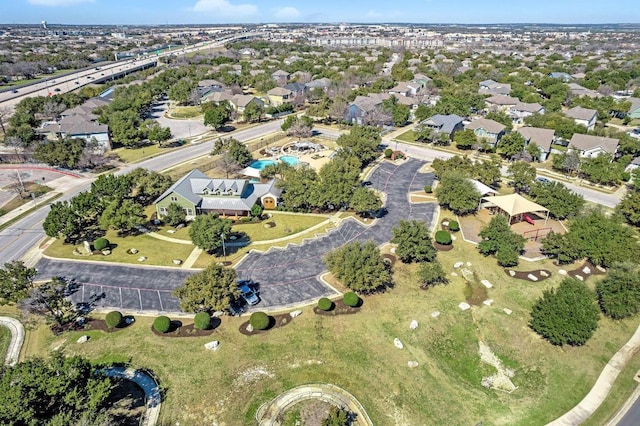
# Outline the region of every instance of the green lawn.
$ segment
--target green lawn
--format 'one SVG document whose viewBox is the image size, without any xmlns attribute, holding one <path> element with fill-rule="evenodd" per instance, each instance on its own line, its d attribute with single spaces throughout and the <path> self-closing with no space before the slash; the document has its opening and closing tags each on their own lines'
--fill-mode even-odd
<svg viewBox="0 0 640 426">
<path fill-rule="evenodd" d="M 4 362 L 5 357 L 6 357 L 8 347 L 10 342 L 11 336 L 9 329 L 3 326 L 0 326 L 0 362 Z"/>
<path fill-rule="evenodd" d="M 416 141 L 415 131 L 414 130 L 410 130 L 406 132 L 405 132 L 395 138 L 397 139 L 404 142 L 412 143 Z"/>
<path fill-rule="evenodd" d="M 308 306 L 290 325 L 248 338 L 238 332 L 238 327 L 246 318 L 222 317 L 222 324 L 212 336 L 199 338 L 161 338 L 149 331 L 153 318 L 138 317 L 134 325 L 116 333 L 74 332 L 58 337 L 49 336 L 41 345 L 42 352 L 61 345 L 68 354 L 80 353 L 97 361 L 125 361 L 154 370 L 167 392 L 161 415 L 162 424 L 182 423 L 251 424 L 256 408 L 283 391 L 300 384 L 318 381 L 340 385 L 360 399 L 375 424 L 459 424 L 518 425 L 543 424 L 556 418 L 579 402 L 592 385 L 606 362 L 629 338 L 637 325 L 637 319 L 613 322 L 603 319 L 592 340 L 584 347 L 553 347 L 528 329 L 529 311 L 536 298 L 559 281 L 558 275 L 540 284 L 515 280 L 496 267 L 494 258 L 484 258 L 469 244 L 456 241 L 454 250 L 437 255 L 448 272 L 459 259 L 471 262 L 480 279 L 489 279 L 495 286 L 488 291 L 495 304 L 463 312 L 456 307 L 465 297 L 463 279 L 452 276 L 450 284 L 425 291 L 419 289 L 415 280 L 416 265 L 395 264 L 395 288 L 384 294 L 365 297 L 362 311 L 354 316 L 318 317 Z M 494 373 L 493 368 L 480 362 L 477 350 L 480 338 L 516 373 L 512 380 L 518 389 L 510 394 L 485 389 L 480 384 L 481 377 Z M 203 344 L 212 340 L 220 340 L 220 350 L 214 353 L 204 350 Z M 549 262 L 534 265 L 524 264 L 519 269 L 536 268 L 559 269 Z M 74 343 L 82 333 L 92 336 L 88 342 L 81 345 Z M 392 343 L 397 336 L 406 348 L 399 351 Z M 408 326 L 413 318 L 419 321 L 419 328 L 411 331 Z M 410 370 L 406 365 L 409 360 L 419 361 L 419 367 Z M 212 404 L 211 394 L 202 389 L 215 389 L 218 396 Z M 436 309 L 442 313 L 436 320 L 429 315 Z M 511 316 L 502 312 L 504 306 L 514 311 Z M 627 396 L 621 392 L 619 403 Z"/>
<path fill-rule="evenodd" d="M 72 253 L 75 247 L 82 253 L 86 252 L 81 244 L 75 246 L 68 244 L 63 244 L 61 240 L 57 240 L 44 251 L 46 255 L 57 258 L 67 258 L 71 259 L 84 260 L 138 264 L 144 264 L 160 266 L 177 266 L 172 263 L 173 259 L 185 260 L 194 248 L 193 245 L 178 244 L 165 241 L 146 235 L 142 235 L 122 237 L 117 236 L 115 231 L 107 231 L 106 238 L 110 241 L 112 248 L 112 253 L 107 256 L 98 255 L 88 256 L 77 256 Z M 134 248 L 138 250 L 138 254 L 128 254 L 127 250 Z M 140 263 L 137 259 L 141 256 L 147 257 L 146 261 Z"/>
<path fill-rule="evenodd" d="M 257 242 L 281 238 L 293 235 L 306 230 L 314 226 L 327 220 L 330 215 L 313 215 L 289 214 L 282 212 L 269 212 L 273 217 L 260 223 L 245 223 L 235 224 L 232 229 L 235 232 L 241 232 L 246 233 L 253 242 Z M 266 228 L 264 224 L 272 221 L 276 226 L 272 228 Z"/>
<path fill-rule="evenodd" d="M 132 163 L 137 162 L 143 159 L 165 153 L 169 152 L 174 148 L 162 148 L 157 144 L 153 144 L 142 147 L 134 148 L 129 148 L 125 147 L 117 148 L 111 151 L 112 153 L 117 154 L 121 161 L 127 163 Z"/>
<path fill-rule="evenodd" d="M 184 119 L 188 119 L 195 118 L 202 115 L 201 110 L 199 106 L 180 106 L 178 107 L 174 107 L 169 110 L 168 115 L 172 118 Z"/>
</svg>

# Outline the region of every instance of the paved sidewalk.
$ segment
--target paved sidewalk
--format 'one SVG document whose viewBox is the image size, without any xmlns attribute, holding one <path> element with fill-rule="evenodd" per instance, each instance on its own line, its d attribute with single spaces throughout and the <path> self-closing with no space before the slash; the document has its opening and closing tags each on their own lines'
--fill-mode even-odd
<svg viewBox="0 0 640 426">
<path fill-rule="evenodd" d="M 12 335 L 10 343 L 7 350 L 7 354 L 5 360 L 5 365 L 14 366 L 18 361 L 20 353 L 24 340 L 25 333 L 22 323 L 14 318 L 2 316 L 0 316 L 0 325 L 8 328 Z"/>
<path fill-rule="evenodd" d="M 188 269 L 192 268 L 194 264 L 202 253 L 204 253 L 202 249 L 198 247 L 195 247 L 181 266 L 181 268 Z"/>
<path fill-rule="evenodd" d="M 625 345 L 612 357 L 604 368 L 593 387 L 579 404 L 559 418 L 548 424 L 547 426 L 568 426 L 579 425 L 588 419 L 600 406 L 608 395 L 618 375 L 624 368 L 628 362 L 640 349 L 640 325 L 635 333 Z"/>
</svg>

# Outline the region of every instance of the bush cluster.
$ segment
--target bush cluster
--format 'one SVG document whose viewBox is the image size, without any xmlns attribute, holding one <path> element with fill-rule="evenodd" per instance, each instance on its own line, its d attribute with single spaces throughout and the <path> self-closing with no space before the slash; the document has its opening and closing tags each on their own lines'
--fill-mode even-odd
<svg viewBox="0 0 640 426">
<path fill-rule="evenodd" d="M 252 327 L 256 330 L 264 330 L 269 327 L 270 321 L 270 317 L 266 313 L 262 312 L 254 312 L 250 317 L 249 322 Z"/>
<path fill-rule="evenodd" d="M 449 221 L 449 225 L 448 226 L 449 230 L 455 232 L 459 231 L 460 227 L 458 222 L 456 221 Z"/>
<path fill-rule="evenodd" d="M 153 326 L 155 330 L 161 333 L 165 333 L 170 330 L 171 323 L 171 319 L 165 316 L 158 316 L 154 321 Z"/>
<path fill-rule="evenodd" d="M 97 239 L 94 242 L 94 249 L 99 251 L 109 247 L 110 243 L 108 239 L 102 237 Z"/>
<path fill-rule="evenodd" d="M 432 187 L 433 186 L 428 185 L 427 184 L 424 188 L 425 193 L 428 193 L 429 194 L 433 192 Z"/>
<path fill-rule="evenodd" d="M 107 314 L 105 318 L 105 322 L 108 328 L 113 328 L 117 327 L 122 323 L 123 317 L 122 313 L 118 311 L 112 311 L 108 313 Z"/>
<path fill-rule="evenodd" d="M 393 154 L 393 150 L 389 148 L 387 148 L 386 150 L 385 148 L 384 154 L 385 158 L 391 158 L 392 154 Z"/>
<path fill-rule="evenodd" d="M 445 245 L 449 245 L 452 243 L 452 239 L 450 233 L 444 230 L 440 230 L 435 233 L 435 239 L 438 244 Z"/>
<path fill-rule="evenodd" d="M 344 294 L 343 299 L 343 303 L 348 306 L 353 307 L 359 306 L 358 305 L 360 301 L 360 300 L 357 294 L 353 292 L 348 292 Z"/>
<path fill-rule="evenodd" d="M 333 305 L 333 303 L 330 299 L 326 298 L 320 298 L 318 302 L 318 308 L 324 311 L 328 311 L 332 309 Z"/>
<path fill-rule="evenodd" d="M 195 328 L 201 330 L 205 330 L 209 328 L 211 324 L 211 317 L 209 313 L 207 312 L 199 312 L 195 315 L 194 320 L 194 324 Z"/>
</svg>

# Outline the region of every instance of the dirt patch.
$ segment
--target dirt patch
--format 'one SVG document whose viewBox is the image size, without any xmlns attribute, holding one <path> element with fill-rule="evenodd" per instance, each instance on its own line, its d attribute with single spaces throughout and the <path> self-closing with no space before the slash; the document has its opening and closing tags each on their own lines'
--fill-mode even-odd
<svg viewBox="0 0 640 426">
<path fill-rule="evenodd" d="M 351 307 L 344 304 L 344 302 L 340 299 L 333 301 L 334 305 L 332 309 L 328 311 L 321 310 L 317 306 L 313 308 L 314 313 L 318 315 L 327 316 L 334 316 L 343 315 L 354 314 L 359 312 L 363 303 L 362 299 L 360 298 L 359 306 L 355 307 Z"/>
<path fill-rule="evenodd" d="M 171 337 L 175 338 L 186 337 L 195 337 L 210 336 L 220 326 L 221 322 L 220 318 L 212 318 L 212 323 L 209 329 L 205 330 L 200 330 L 195 328 L 194 324 L 183 325 L 181 321 L 171 321 L 171 327 L 169 331 L 165 333 L 159 333 L 152 325 L 151 329 L 154 334 L 161 337 Z"/>
<path fill-rule="evenodd" d="M 578 280 L 580 276 L 582 281 L 586 280 L 589 276 L 594 275 L 602 275 L 607 273 L 599 269 L 589 262 L 585 262 L 582 266 L 578 268 L 573 270 L 567 271 L 567 275 L 573 278 L 577 278 Z"/>
<path fill-rule="evenodd" d="M 539 282 L 545 280 L 551 276 L 551 271 L 542 269 L 538 270 L 524 271 L 516 271 L 512 269 L 505 268 L 504 270 L 507 275 L 514 278 L 531 282 Z M 533 279 L 529 276 L 534 276 L 538 279 Z"/>
<path fill-rule="evenodd" d="M 250 331 L 246 328 L 249 326 L 249 320 L 240 325 L 239 330 L 241 334 L 248 336 L 259 334 L 263 334 L 275 328 L 283 327 L 294 321 L 290 314 L 280 314 L 276 315 L 270 316 L 271 321 L 269 327 L 264 330 L 256 330 Z"/>
<path fill-rule="evenodd" d="M 482 306 L 483 301 L 488 300 L 488 293 L 487 288 L 474 280 L 475 281 L 467 281 L 464 289 L 463 290 L 465 297 L 466 302 L 473 306 Z"/>
<path fill-rule="evenodd" d="M 144 391 L 138 385 L 131 381 L 120 378 L 112 378 L 114 385 L 112 392 L 106 402 L 107 406 L 107 413 L 113 417 L 113 424 L 128 426 L 138 426 L 146 410 Z"/>
<path fill-rule="evenodd" d="M 434 241 L 433 244 L 436 249 L 440 251 L 449 251 L 453 249 L 453 244 L 446 245 L 442 244 L 440 244 Z"/>
<path fill-rule="evenodd" d="M 129 318 L 133 319 L 133 316 L 124 316 L 121 325 L 117 327 L 111 328 L 107 326 L 104 320 L 88 318 L 86 321 L 84 329 L 87 330 L 96 330 L 103 331 L 109 333 L 116 332 L 125 329 L 134 323 L 134 320 L 127 323 L 127 319 Z"/>
<path fill-rule="evenodd" d="M 383 262 L 392 267 L 394 266 L 397 260 L 396 256 L 391 254 L 382 254 Z"/>
<path fill-rule="evenodd" d="M 322 426 L 325 419 L 329 416 L 332 405 L 324 401 L 316 400 L 311 400 L 307 401 L 303 401 L 290 407 L 279 416 L 278 420 L 283 424 L 299 424 L 307 426 Z"/>
</svg>

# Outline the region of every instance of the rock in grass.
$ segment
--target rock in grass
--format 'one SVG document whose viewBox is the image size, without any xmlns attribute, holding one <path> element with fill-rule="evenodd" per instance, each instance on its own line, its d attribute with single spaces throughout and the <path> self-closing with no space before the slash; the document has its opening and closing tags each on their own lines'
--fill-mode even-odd
<svg viewBox="0 0 640 426">
<path fill-rule="evenodd" d="M 470 304 L 469 304 L 465 302 L 461 302 L 458 306 L 461 310 L 465 311 L 470 309 L 471 308 Z"/>
<path fill-rule="evenodd" d="M 395 338 L 394 341 L 394 345 L 399 349 L 403 349 L 404 346 L 400 340 L 401 339 Z"/>
<path fill-rule="evenodd" d="M 409 327 L 412 330 L 414 330 L 418 328 L 418 321 L 416 320 L 412 320 Z"/>
</svg>

